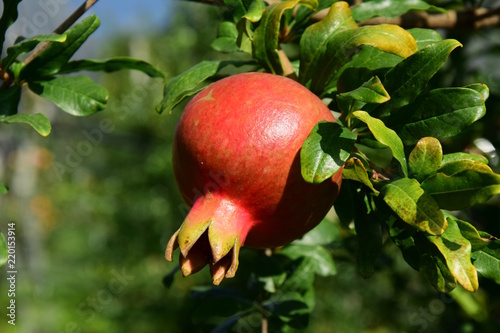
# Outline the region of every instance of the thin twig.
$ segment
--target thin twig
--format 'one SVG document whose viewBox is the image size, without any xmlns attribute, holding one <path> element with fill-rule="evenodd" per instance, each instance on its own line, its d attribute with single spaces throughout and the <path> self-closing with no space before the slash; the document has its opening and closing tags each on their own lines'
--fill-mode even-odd
<svg viewBox="0 0 500 333">
<path fill-rule="evenodd" d="M 298 80 L 297 76 L 289 59 L 284 51 L 280 49 L 278 52 L 281 63 L 282 63 L 283 75 L 297 81 Z"/>
<path fill-rule="evenodd" d="M 268 333 L 268 320 L 266 316 L 263 316 L 262 319 L 262 326 L 261 333 Z"/>
<path fill-rule="evenodd" d="M 99 0 L 87 0 L 76 10 L 63 22 L 52 32 L 58 34 L 62 34 L 70 27 L 86 12 Z M 24 64 L 26 65 L 36 58 L 39 55 L 50 45 L 50 42 L 43 42 L 38 45 L 36 49 L 25 59 Z"/>
</svg>

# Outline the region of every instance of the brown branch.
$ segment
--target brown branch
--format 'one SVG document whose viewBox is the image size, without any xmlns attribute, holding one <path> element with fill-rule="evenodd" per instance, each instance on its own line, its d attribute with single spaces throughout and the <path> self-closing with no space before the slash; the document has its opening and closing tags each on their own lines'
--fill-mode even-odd
<svg viewBox="0 0 500 333">
<path fill-rule="evenodd" d="M 378 17 L 360 23 L 360 25 L 395 24 L 405 28 L 425 28 L 436 29 L 459 30 L 476 30 L 491 27 L 495 27 L 500 25 L 500 7 L 492 9 L 484 8 L 469 9 L 458 11 L 450 10 L 445 13 L 438 14 L 416 11 L 418 12 L 410 12 L 399 17 L 391 18 Z M 329 10 L 328 8 L 315 13 L 311 18 L 314 21 L 318 21 L 325 17 Z M 207 3 L 217 5 L 223 5 L 222 0 L 189 0 L 196 2 Z M 281 2 L 281 0 L 263 0 L 270 5 Z M 354 5 L 362 4 L 362 0 L 354 0 Z"/>
<path fill-rule="evenodd" d="M 261 333 L 268 333 L 268 321 L 267 317 L 263 316 L 262 318 L 262 322 Z"/>
<path fill-rule="evenodd" d="M 296 75 L 292 65 L 289 59 L 285 53 L 281 48 L 278 52 L 281 63 L 282 63 L 283 75 L 297 81 L 298 79 Z"/>
<path fill-rule="evenodd" d="M 480 8 L 461 11 L 449 11 L 445 14 L 432 14 L 424 12 L 411 12 L 397 18 L 391 19 L 398 25 L 404 28 L 414 28 L 412 27 L 439 29 L 458 30 L 475 30 L 485 28 L 498 26 L 500 23 L 500 7 L 495 9 Z M 380 24 L 380 18 L 377 19 L 369 20 L 365 24 Z"/>
<path fill-rule="evenodd" d="M 58 34 L 62 34 L 70 27 L 86 12 L 99 0 L 87 0 L 76 10 L 63 22 L 52 32 Z M 50 42 L 43 42 L 38 45 L 32 53 L 28 56 L 24 62 L 25 65 L 29 63 L 33 60 L 45 50 L 50 44 Z"/>
<path fill-rule="evenodd" d="M 360 23 L 360 25 L 395 24 L 407 29 L 410 28 L 425 28 L 436 29 L 459 30 L 474 30 L 498 26 L 500 25 L 500 7 L 493 9 L 481 8 L 458 11 L 451 10 L 444 14 L 436 14 L 424 12 L 410 12 L 395 18 L 391 18 L 377 17 Z M 312 16 L 312 20 L 319 21 L 328 14 L 328 8 L 318 12 Z"/>
</svg>

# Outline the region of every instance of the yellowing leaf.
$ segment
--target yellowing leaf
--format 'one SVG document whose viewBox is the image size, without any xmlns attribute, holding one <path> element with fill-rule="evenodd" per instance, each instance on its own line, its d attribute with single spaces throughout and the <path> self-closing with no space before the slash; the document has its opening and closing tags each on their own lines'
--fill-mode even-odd
<svg viewBox="0 0 500 333">
<path fill-rule="evenodd" d="M 403 178 L 392 182 L 384 186 L 381 191 L 383 199 L 390 208 L 404 221 L 414 227 L 422 231 L 432 235 L 439 235 L 443 233 L 447 227 L 447 222 L 442 212 L 437 204 L 430 195 L 423 190 L 416 179 Z"/>
<path fill-rule="evenodd" d="M 477 272 L 471 261 L 471 244 L 467 239 L 463 237 L 457 224 L 453 219 L 447 219 L 448 223 L 448 227 L 441 236 L 427 236 L 428 240 L 436 246 L 445 258 L 448 268 L 459 284 L 467 290 L 474 292 L 478 290 L 478 281 Z"/>
<path fill-rule="evenodd" d="M 344 165 L 343 171 L 342 173 L 343 179 L 349 179 L 360 182 L 369 187 L 377 196 L 380 192 L 374 188 L 370 180 L 367 172 L 363 164 L 360 160 L 355 158 L 350 158 Z"/>
<path fill-rule="evenodd" d="M 417 51 L 418 48 L 413 36 L 399 26 L 384 24 L 358 28 L 351 15 L 350 10 L 346 2 L 337 2 L 332 5 L 327 16 L 319 22 L 308 27 L 301 38 L 301 66 L 299 74 L 299 81 L 306 85 L 310 83 L 310 90 L 319 95 L 323 92 L 329 81 L 333 79 L 340 68 L 349 61 L 354 54 L 359 51 L 361 45 L 370 45 L 386 52 L 395 54 L 405 58 Z"/>
</svg>

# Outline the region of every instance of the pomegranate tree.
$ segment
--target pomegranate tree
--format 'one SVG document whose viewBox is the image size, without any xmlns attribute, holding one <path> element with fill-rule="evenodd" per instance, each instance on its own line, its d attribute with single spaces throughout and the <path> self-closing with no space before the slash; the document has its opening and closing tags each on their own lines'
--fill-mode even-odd
<svg viewBox="0 0 500 333">
<path fill-rule="evenodd" d="M 184 201 L 191 209 L 178 231 L 171 237 L 166 250 L 166 259 L 172 261 L 175 248 L 180 247 L 180 266 L 184 276 L 197 272 L 208 263 L 214 284 L 218 284 L 226 277 L 233 277 L 238 267 L 238 255 L 240 247 L 265 248 L 282 246 L 300 237 L 319 223 L 331 207 L 338 193 L 341 182 L 341 170 L 329 180 L 318 184 L 309 184 L 301 177 L 300 150 L 303 142 L 317 122 L 323 120 L 335 122 L 333 115 L 320 99 L 299 83 L 285 77 L 262 73 L 246 73 L 231 76 L 210 85 L 191 100 L 184 110 L 176 129 L 173 147 L 173 161 L 175 177 Z"/>
</svg>

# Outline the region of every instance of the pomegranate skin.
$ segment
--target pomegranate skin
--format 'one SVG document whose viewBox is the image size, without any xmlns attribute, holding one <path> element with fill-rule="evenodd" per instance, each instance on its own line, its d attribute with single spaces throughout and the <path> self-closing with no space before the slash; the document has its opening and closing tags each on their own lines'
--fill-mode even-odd
<svg viewBox="0 0 500 333">
<path fill-rule="evenodd" d="M 231 76 L 211 84 L 192 99 L 185 108 L 176 128 L 173 146 L 173 158 L 174 174 L 184 201 L 192 208 L 178 232 L 173 236 L 167 247 L 167 259 L 171 259 L 173 251 L 178 244 L 181 248 L 181 265 L 184 275 L 189 275 L 208 262 L 213 266 L 212 273 L 215 285 L 224 277 L 232 277 L 237 267 L 237 254 L 241 245 L 257 248 L 282 246 L 300 237 L 319 223 L 331 207 L 338 194 L 341 182 L 341 170 L 330 179 L 319 184 L 310 184 L 303 180 L 300 168 L 300 149 L 303 142 L 317 122 L 323 120 L 334 122 L 334 117 L 320 99 L 299 83 L 285 77 L 262 73 L 245 73 Z M 209 249 L 203 249 L 195 243 L 208 232 Z M 232 256 L 231 260 L 220 260 Z"/>
</svg>

